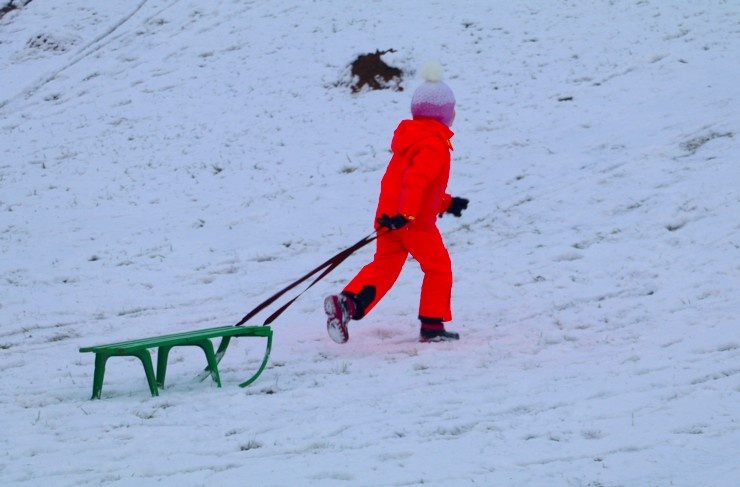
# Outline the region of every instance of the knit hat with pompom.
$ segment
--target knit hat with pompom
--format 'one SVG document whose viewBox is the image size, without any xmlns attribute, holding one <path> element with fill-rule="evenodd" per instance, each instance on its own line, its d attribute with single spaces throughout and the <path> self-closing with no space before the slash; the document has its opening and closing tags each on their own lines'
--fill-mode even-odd
<svg viewBox="0 0 740 487">
<path fill-rule="evenodd" d="M 454 119 L 455 109 L 455 98 L 453 93 L 449 86 L 442 81 L 443 77 L 443 68 L 438 62 L 433 61 L 424 65 L 420 72 L 425 81 L 416 89 L 412 97 L 411 104 L 411 111 L 413 118 L 428 118 L 437 120 L 445 125 L 449 127 Z"/>
</svg>

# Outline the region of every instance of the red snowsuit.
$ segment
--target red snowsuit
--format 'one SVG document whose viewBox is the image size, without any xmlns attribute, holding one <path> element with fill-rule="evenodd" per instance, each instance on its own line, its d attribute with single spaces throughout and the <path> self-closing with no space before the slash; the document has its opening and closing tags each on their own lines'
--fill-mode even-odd
<svg viewBox="0 0 740 487">
<path fill-rule="evenodd" d="M 451 262 L 436 224 L 437 215 L 448 209 L 452 198 L 446 191 L 450 170 L 450 156 L 452 131 L 442 123 L 431 119 L 403 120 L 395 131 L 391 146 L 393 154 L 382 180 L 376 219 L 385 214 L 392 216 L 400 213 L 410 220 L 407 225 L 397 230 L 385 232 L 377 239 L 377 246 L 373 261 L 365 266 L 351 282 L 344 288 L 344 292 L 360 297 L 361 304 L 358 319 L 368 313 L 396 282 L 409 253 L 418 261 L 424 274 L 420 298 L 419 317 L 448 321 L 452 319 L 450 303 L 452 282 Z"/>
</svg>

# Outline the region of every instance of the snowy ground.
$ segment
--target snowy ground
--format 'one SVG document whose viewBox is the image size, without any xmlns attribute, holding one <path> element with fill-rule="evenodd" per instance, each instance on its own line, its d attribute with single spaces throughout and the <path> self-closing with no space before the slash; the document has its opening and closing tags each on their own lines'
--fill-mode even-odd
<svg viewBox="0 0 740 487">
<path fill-rule="evenodd" d="M 2 486 L 158 485 L 319 486 L 740 486 L 740 192 L 740 84 L 740 8 L 736 1 L 394 1 L 349 2 L 145 0 L 104 2 L 35 0 L 0 19 L 0 473 Z M 77 352 L 81 346 L 234 323 L 259 302 L 371 230 L 376 194 L 394 127 L 407 114 L 416 68 L 433 57 L 442 61 L 459 102 L 450 192 L 472 199 L 462 218 L 439 221 L 456 269 L 453 324 L 464 337 L 458 344 L 417 344 L 418 268 L 410 261 L 397 286 L 367 319 L 353 323 L 349 344 L 337 346 L 325 335 L 322 296 L 337 291 L 372 255 L 365 248 L 305 295 L 274 323 L 275 341 L 268 369 L 249 389 L 237 388 L 261 359 L 257 341 L 237 340 L 222 362 L 223 389 L 195 379 L 204 362 L 197 350 L 173 349 L 166 389 L 152 399 L 137 361 L 111 358 L 101 401 L 90 401 L 94 356 Z M 402 91 L 349 93 L 348 64 L 359 54 L 390 48 L 386 61 L 410 74 Z"/>
</svg>

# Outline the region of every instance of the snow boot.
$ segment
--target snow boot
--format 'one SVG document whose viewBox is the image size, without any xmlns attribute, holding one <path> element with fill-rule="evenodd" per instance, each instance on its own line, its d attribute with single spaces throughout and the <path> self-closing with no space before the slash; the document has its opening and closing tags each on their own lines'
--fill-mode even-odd
<svg viewBox="0 0 740 487">
<path fill-rule="evenodd" d="M 352 298 L 344 294 L 332 295 L 325 297 L 324 306 L 327 317 L 327 331 L 331 339 L 337 343 L 342 344 L 347 342 L 349 338 L 347 325 L 351 319 L 355 316 L 356 306 Z"/>
<path fill-rule="evenodd" d="M 460 337 L 458 333 L 445 330 L 443 323 L 435 320 L 436 321 L 422 321 L 419 341 L 423 343 L 430 342 L 438 342 L 459 340 Z"/>
</svg>

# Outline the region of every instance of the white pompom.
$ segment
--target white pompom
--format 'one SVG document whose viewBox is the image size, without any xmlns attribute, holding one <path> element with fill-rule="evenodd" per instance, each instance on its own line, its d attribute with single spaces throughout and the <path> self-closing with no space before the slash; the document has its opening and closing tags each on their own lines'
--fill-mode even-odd
<svg viewBox="0 0 740 487">
<path fill-rule="evenodd" d="M 425 81 L 433 82 L 437 82 L 442 81 L 443 77 L 443 69 L 440 63 L 436 61 L 431 61 L 424 64 L 421 69 L 420 73 L 422 77 Z"/>
</svg>

